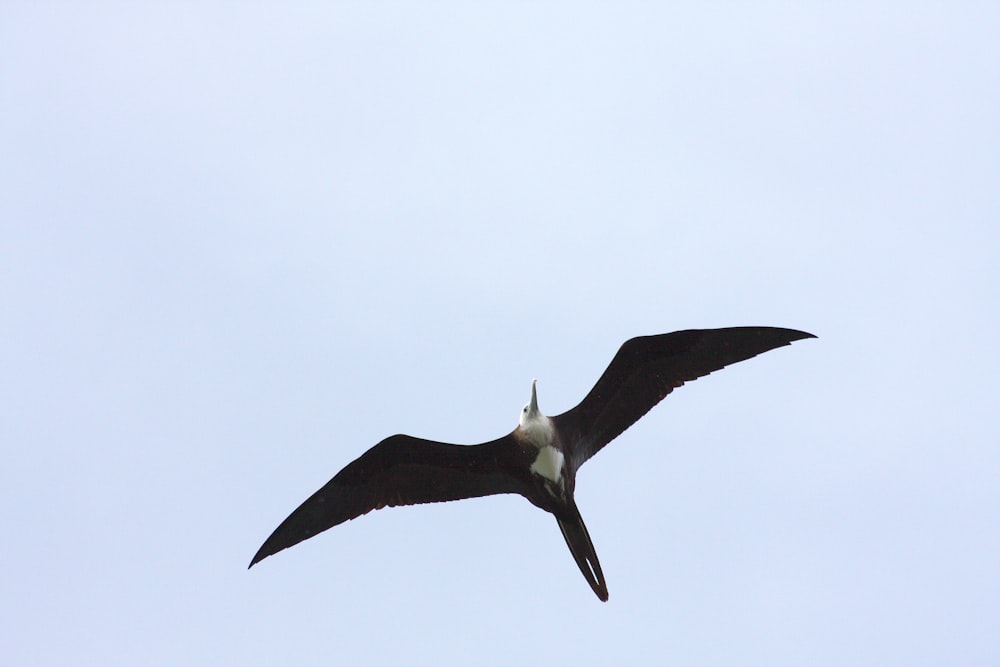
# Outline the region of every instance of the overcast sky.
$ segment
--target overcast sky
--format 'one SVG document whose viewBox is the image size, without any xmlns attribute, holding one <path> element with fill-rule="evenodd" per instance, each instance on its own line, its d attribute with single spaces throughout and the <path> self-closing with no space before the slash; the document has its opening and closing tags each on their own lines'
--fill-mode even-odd
<svg viewBox="0 0 1000 667">
<path fill-rule="evenodd" d="M 0 661 L 8 665 L 542 665 L 987 665 L 1000 663 L 1000 32 L 996 3 L 312 3 L 3 3 L 0 7 L 0 511 Z M 481 442 L 511 431 L 537 377 L 541 409 L 553 415 L 577 404 L 628 337 L 684 328 L 777 324 L 819 336 L 729 368 L 677 391 L 580 470 L 576 494 L 610 587 L 610 602 L 600 603 L 579 573 L 552 518 L 515 495 L 380 511 L 340 526 L 246 570 L 252 554 L 283 518 L 338 470 L 385 436 L 399 432 L 453 442 Z"/>
</svg>

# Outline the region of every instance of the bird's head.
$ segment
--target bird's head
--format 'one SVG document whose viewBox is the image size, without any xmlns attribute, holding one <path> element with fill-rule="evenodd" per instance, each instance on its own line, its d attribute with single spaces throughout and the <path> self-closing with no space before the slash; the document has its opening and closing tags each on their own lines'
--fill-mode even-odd
<svg viewBox="0 0 1000 667">
<path fill-rule="evenodd" d="M 527 422 L 537 420 L 540 415 L 537 402 L 536 386 L 536 382 L 533 378 L 531 388 L 531 397 L 529 403 L 524 406 L 520 414 L 519 422 L 521 427 L 524 428 Z"/>
</svg>

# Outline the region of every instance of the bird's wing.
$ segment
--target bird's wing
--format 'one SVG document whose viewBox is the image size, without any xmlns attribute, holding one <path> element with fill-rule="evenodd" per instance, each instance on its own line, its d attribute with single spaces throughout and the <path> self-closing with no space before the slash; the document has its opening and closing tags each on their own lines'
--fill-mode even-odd
<svg viewBox="0 0 1000 667">
<path fill-rule="evenodd" d="M 658 335 L 633 338 L 624 343 L 594 387 L 579 405 L 553 418 L 560 433 L 574 443 L 570 457 L 576 469 L 641 417 L 677 387 L 729 365 L 804 338 L 813 338 L 812 334 L 796 330 L 768 327 L 736 327 L 704 330 L 687 330 Z"/>
<path fill-rule="evenodd" d="M 405 435 L 394 435 L 380 442 L 347 466 L 304 502 L 284 520 L 258 550 L 250 565 L 341 523 L 382 507 L 446 501 L 504 493 L 527 493 L 529 481 L 518 470 L 527 471 L 529 463 L 519 467 L 511 464 L 523 452 L 510 435 L 481 445 L 456 445 L 421 439 Z"/>
</svg>

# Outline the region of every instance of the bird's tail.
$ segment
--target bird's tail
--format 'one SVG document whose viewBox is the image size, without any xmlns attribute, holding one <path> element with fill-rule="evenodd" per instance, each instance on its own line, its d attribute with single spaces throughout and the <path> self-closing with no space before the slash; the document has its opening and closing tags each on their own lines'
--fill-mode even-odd
<svg viewBox="0 0 1000 667">
<path fill-rule="evenodd" d="M 609 594 L 597 555 L 586 527 L 575 502 L 571 501 L 570 507 L 556 515 L 563 536 L 580 570 L 600 600 L 607 601 Z"/>
</svg>

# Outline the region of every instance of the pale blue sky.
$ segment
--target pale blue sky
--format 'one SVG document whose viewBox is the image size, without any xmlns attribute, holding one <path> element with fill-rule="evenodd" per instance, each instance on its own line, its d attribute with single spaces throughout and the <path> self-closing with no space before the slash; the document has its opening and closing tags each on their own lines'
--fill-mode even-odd
<svg viewBox="0 0 1000 667">
<path fill-rule="evenodd" d="M 994 3 L 717 3 L 483 3 L 141 4 L 6 3 L 0 9 L 0 500 L 4 553 L 0 570 L 0 654 L 8 665 L 367 664 L 987 665 L 1000 663 L 1000 351 L 1000 15 Z M 599 603 L 580 575 L 551 517 L 513 496 L 376 512 L 246 569 L 249 559 L 278 522 L 340 468 L 383 437 L 398 432 L 456 442 L 480 442 L 510 431 L 536 377 L 542 410 L 554 415 L 581 399 L 626 337 L 685 328 L 760 324 L 802 328 L 820 336 L 686 385 L 586 465 L 578 477 L 577 498 L 608 579 L 610 602 Z"/>
</svg>

